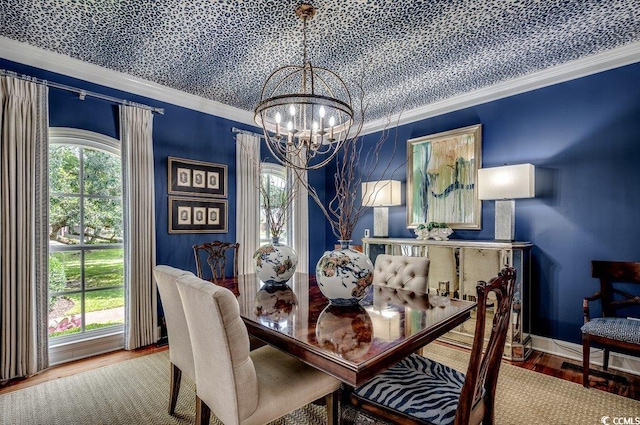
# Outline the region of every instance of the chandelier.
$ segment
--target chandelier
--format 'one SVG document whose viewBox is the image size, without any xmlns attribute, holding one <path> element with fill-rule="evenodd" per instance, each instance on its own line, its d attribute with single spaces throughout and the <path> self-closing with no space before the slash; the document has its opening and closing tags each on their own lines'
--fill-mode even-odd
<svg viewBox="0 0 640 425">
<path fill-rule="evenodd" d="M 347 138 L 354 118 L 350 94 L 345 84 L 337 74 L 325 68 L 313 67 L 307 57 L 307 21 L 315 15 L 316 10 L 312 5 L 303 3 L 296 7 L 295 13 L 303 22 L 303 66 L 289 65 L 279 68 L 270 75 L 263 86 L 260 101 L 255 110 L 254 120 L 262 128 L 268 148 L 277 160 L 284 165 L 300 169 L 317 169 L 323 167 L 335 157 Z"/>
</svg>

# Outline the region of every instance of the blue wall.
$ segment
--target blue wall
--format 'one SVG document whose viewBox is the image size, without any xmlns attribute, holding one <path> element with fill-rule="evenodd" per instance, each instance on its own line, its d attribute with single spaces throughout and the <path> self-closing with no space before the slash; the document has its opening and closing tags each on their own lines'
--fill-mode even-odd
<svg viewBox="0 0 640 425">
<path fill-rule="evenodd" d="M 0 68 L 107 95 L 165 109 L 165 115 L 154 114 L 153 136 L 154 140 L 157 256 L 157 264 L 166 264 L 195 272 L 192 245 L 212 240 L 235 241 L 236 233 L 236 214 L 235 195 L 236 189 L 235 168 L 235 134 L 231 132 L 233 127 L 256 132 L 258 128 L 233 121 L 117 90 L 9 61 L 0 58 Z M 168 234 L 167 156 L 169 156 L 226 164 L 228 168 L 228 232 L 208 234 Z M 50 87 L 50 126 L 79 128 L 104 134 L 119 139 L 118 106 L 87 96 L 84 101 L 79 100 L 78 94 Z M 325 248 L 326 240 L 323 232 L 313 232 L 310 238 L 311 258 L 319 258 Z M 321 213 L 311 202 L 310 216 L 314 223 L 325 222 Z M 324 172 L 312 172 L 309 179 L 316 185 L 324 186 Z"/>
<path fill-rule="evenodd" d="M 598 282 L 590 276 L 590 260 L 640 261 L 640 84 L 640 63 L 628 66 L 398 127 L 399 155 L 406 158 L 406 140 L 417 137 L 480 123 L 483 127 L 482 161 L 484 167 L 530 162 L 536 166 L 537 198 L 516 200 L 516 240 L 533 242 L 532 330 L 534 334 L 579 343 L 582 320 L 582 298 L 599 290 Z M 491 240 L 494 233 L 494 201 L 483 201 L 481 231 L 455 231 L 453 238 Z M 390 237 L 414 237 L 406 228 L 406 210 L 402 206 L 390 208 Z M 372 212 L 368 212 L 358 224 L 353 236 L 361 238 L 365 229 L 373 226 Z M 366 143 L 373 144 L 379 137 L 379 133 L 366 136 Z M 397 178 L 406 183 L 406 167 Z"/>
<path fill-rule="evenodd" d="M 534 334 L 579 343 L 582 318 L 581 299 L 597 290 L 598 284 L 590 275 L 590 261 L 594 259 L 640 261 L 638 213 L 640 206 L 640 63 L 583 78 L 402 126 L 391 132 L 383 156 L 389 157 L 395 138 L 398 149 L 393 166 L 405 161 L 407 139 L 480 123 L 483 127 L 482 159 L 484 167 L 531 162 L 536 166 L 537 198 L 516 200 L 516 239 L 533 242 L 532 330 Z M 154 149 L 156 170 L 157 238 L 157 263 L 194 270 L 191 245 L 211 239 L 235 241 L 235 144 L 231 126 L 256 131 L 250 126 L 18 64 L 0 59 L 0 67 L 89 90 L 164 108 L 166 113 L 154 117 Z M 167 155 L 227 164 L 229 172 L 229 232 L 225 234 L 203 234 L 169 235 L 167 231 Z M 117 106 L 89 98 L 82 102 L 72 93 L 51 89 L 50 125 L 80 128 L 118 137 Z M 325 218 L 310 200 L 310 267 L 335 242 Z M 494 202 L 484 200 L 481 231 L 455 231 L 454 238 L 491 240 L 493 236 Z M 390 207 L 390 237 L 414 237 L 406 227 L 405 207 Z M 310 172 L 310 179 L 324 198 L 324 184 L 330 190 L 333 185 L 333 170 Z M 372 212 L 367 210 L 353 233 L 356 244 L 366 228 L 372 228 Z M 365 143 L 371 145 L 381 136 L 377 133 L 365 137 Z M 403 166 L 393 178 L 406 181 L 406 172 Z"/>
</svg>

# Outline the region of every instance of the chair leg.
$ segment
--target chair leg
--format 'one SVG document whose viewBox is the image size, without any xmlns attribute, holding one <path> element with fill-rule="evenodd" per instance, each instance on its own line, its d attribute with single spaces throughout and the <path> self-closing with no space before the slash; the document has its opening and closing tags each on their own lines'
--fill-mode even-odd
<svg viewBox="0 0 640 425">
<path fill-rule="evenodd" d="M 210 421 L 210 416 L 211 412 L 209 407 L 199 398 L 201 397 L 196 396 L 196 416 L 195 425 L 208 425 Z"/>
<path fill-rule="evenodd" d="M 585 388 L 589 388 L 589 372 L 590 342 L 588 336 L 583 336 L 582 340 L 583 344 L 583 385 Z"/>
<path fill-rule="evenodd" d="M 175 364 L 171 363 L 170 391 L 170 395 L 169 406 L 168 411 L 170 415 L 174 414 L 180 387 L 182 371 Z"/>
<path fill-rule="evenodd" d="M 326 402 L 327 416 L 327 425 L 337 425 L 341 423 L 340 418 L 340 398 L 341 394 L 340 390 L 337 390 L 332 393 L 327 395 L 325 398 Z"/>
<path fill-rule="evenodd" d="M 609 359 L 609 355 L 610 351 L 608 348 L 604 348 L 603 367 L 603 369 L 606 371 L 608 369 Z"/>
</svg>

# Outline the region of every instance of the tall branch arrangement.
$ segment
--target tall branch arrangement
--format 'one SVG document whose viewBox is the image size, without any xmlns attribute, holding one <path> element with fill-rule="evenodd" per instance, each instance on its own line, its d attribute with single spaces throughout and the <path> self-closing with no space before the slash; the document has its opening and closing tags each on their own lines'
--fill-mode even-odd
<svg viewBox="0 0 640 425">
<path fill-rule="evenodd" d="M 288 181 L 283 188 L 274 185 L 260 172 L 260 189 L 261 206 L 266 215 L 267 223 L 269 227 L 272 238 L 276 238 L 280 236 L 287 221 L 287 215 L 297 195 L 295 185 Z"/>
<path fill-rule="evenodd" d="M 351 240 L 354 229 L 359 219 L 365 212 L 365 207 L 358 196 L 362 182 L 369 181 L 380 161 L 380 151 L 389 138 L 389 132 L 388 128 L 383 129 L 381 136 L 374 145 L 369 148 L 363 156 L 364 141 L 360 135 L 365 115 L 364 95 L 361 84 L 358 84 L 361 119 L 354 136 L 345 141 L 343 151 L 336 156 L 336 172 L 333 177 L 336 193 L 326 205 L 321 200 L 316 190 L 304 180 L 300 179 L 308 190 L 311 197 L 320 208 L 332 227 L 334 236 L 340 240 Z M 384 169 L 376 180 L 390 179 L 406 162 L 391 170 L 391 165 L 397 149 L 397 129 L 395 135 L 393 152 L 388 158 Z M 369 196 L 376 196 L 372 192 Z"/>
</svg>

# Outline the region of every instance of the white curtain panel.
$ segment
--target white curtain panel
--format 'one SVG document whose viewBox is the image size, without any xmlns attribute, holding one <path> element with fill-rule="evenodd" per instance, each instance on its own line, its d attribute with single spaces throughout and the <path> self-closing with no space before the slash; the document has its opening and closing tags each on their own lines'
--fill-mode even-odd
<svg viewBox="0 0 640 425">
<path fill-rule="evenodd" d="M 308 248 L 309 234 L 308 205 L 309 196 L 305 185 L 308 183 L 308 174 L 306 170 L 301 170 L 295 171 L 287 167 L 288 180 L 293 182 L 297 194 L 292 206 L 293 240 L 292 247 L 296 252 L 298 256 L 298 265 L 295 271 L 305 273 L 309 273 L 309 246 Z M 293 163 L 301 165 L 304 163 L 304 159 L 297 157 L 289 158 Z"/>
<path fill-rule="evenodd" d="M 120 128 L 123 186 L 124 243 L 125 271 L 125 349 L 130 350 L 156 342 L 157 310 L 157 291 L 152 272 L 156 262 L 156 255 L 154 182 L 153 131 L 153 113 L 149 110 L 133 106 L 124 106 L 120 107 Z"/>
<path fill-rule="evenodd" d="M 10 77 L 0 77 L 0 136 L 1 148 L 0 169 L 1 187 L 0 191 L 1 213 L 0 244 L 1 251 L 0 294 L 0 381 L 32 374 L 48 366 L 48 201 L 48 90 L 46 86 Z"/>
<path fill-rule="evenodd" d="M 236 242 L 240 243 L 238 257 L 238 270 L 239 274 L 253 273 L 252 258 L 258 247 L 259 239 L 259 215 L 260 207 L 259 203 L 260 155 L 260 137 L 244 133 L 237 133 L 236 138 Z"/>
</svg>

